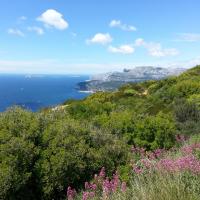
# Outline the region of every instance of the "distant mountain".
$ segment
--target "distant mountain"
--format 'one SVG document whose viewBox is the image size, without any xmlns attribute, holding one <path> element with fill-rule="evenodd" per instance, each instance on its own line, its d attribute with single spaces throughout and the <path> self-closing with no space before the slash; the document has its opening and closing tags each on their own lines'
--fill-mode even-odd
<svg viewBox="0 0 200 200">
<path fill-rule="evenodd" d="M 180 74 L 186 70 L 187 69 L 181 68 L 165 68 L 149 66 L 139 66 L 141 67 L 136 67 L 132 69 L 125 69 L 121 72 L 108 72 L 110 73 L 99 74 L 91 76 L 90 80 L 85 82 L 80 82 L 77 87 L 78 90 L 85 91 L 95 92 L 98 91 L 111 91 L 115 90 L 122 85 L 126 83 L 133 82 L 140 82 L 148 80 L 157 80 L 165 78 L 171 76 L 176 76 Z"/>
</svg>

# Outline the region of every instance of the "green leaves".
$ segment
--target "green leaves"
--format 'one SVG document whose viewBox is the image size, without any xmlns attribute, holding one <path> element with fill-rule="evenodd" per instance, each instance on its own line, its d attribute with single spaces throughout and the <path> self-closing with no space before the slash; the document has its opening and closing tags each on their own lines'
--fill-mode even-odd
<svg viewBox="0 0 200 200">
<path fill-rule="evenodd" d="M 171 148 L 175 142 L 175 133 L 198 133 L 200 128 L 199 117 L 200 88 L 199 67 L 196 67 L 180 76 L 158 81 L 149 81 L 141 83 L 135 83 L 124 85 L 117 91 L 112 93 L 106 92 L 99 92 L 90 96 L 84 100 L 64 102 L 68 105 L 59 110 L 46 109 L 38 113 L 33 113 L 16 107 L 10 109 L 6 112 L 0 114 L 0 199 L 64 199 L 66 194 L 66 187 L 70 185 L 79 189 L 83 188 L 83 183 L 90 180 L 94 174 L 104 167 L 110 176 L 117 168 L 121 173 L 122 180 L 128 180 L 129 166 L 126 165 L 130 160 L 130 147 L 133 145 L 144 147 L 148 150 L 152 150 L 158 148 Z"/>
<path fill-rule="evenodd" d="M 147 150 L 153 150 L 157 148 L 167 148 L 167 149 L 173 146 L 174 142 L 175 132 L 175 124 L 172 119 L 171 121 L 171 116 L 160 113 L 159 115 L 155 116 L 146 116 L 141 118 L 136 122 L 134 135 L 133 142 L 137 146 L 141 146 L 146 147 Z"/>
<path fill-rule="evenodd" d="M 22 138 L 16 137 L 12 137 L 9 141 L 9 142 L 4 144 L 0 144 L 0 169 L 2 170 L 0 173 L 1 178 L 0 179 L 0 183 L 1 195 L 5 198 L 10 198 L 15 195 L 17 200 L 18 195 L 21 191 L 26 189 L 24 187 L 28 186 L 32 176 L 32 169 L 34 165 L 35 158 L 37 157 L 38 153 L 37 149 L 36 148 L 32 142 L 26 141 Z"/>
</svg>

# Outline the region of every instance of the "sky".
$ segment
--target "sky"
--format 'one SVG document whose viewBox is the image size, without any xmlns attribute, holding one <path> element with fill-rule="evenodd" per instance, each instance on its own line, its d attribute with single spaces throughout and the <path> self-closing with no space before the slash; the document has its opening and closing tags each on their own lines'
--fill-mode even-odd
<svg viewBox="0 0 200 200">
<path fill-rule="evenodd" d="M 136 66 L 185 67 L 186 68 L 200 64 L 200 0 L 100 0 L 0 0 L 0 73 L 50 74 L 91 74 L 112 71 L 120 71 L 124 68 L 132 68 Z"/>
</svg>

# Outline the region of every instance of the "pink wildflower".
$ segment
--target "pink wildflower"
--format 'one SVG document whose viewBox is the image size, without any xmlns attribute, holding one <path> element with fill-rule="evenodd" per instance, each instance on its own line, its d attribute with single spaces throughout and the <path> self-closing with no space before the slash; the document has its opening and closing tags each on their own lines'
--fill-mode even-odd
<svg viewBox="0 0 200 200">
<path fill-rule="evenodd" d="M 182 143 L 186 141 L 187 139 L 188 138 L 184 135 L 179 134 L 175 136 L 175 138 L 178 143 Z"/>
<path fill-rule="evenodd" d="M 121 187 L 121 191 L 124 192 L 125 192 L 127 187 L 125 182 L 122 182 Z"/>
<path fill-rule="evenodd" d="M 95 183 L 91 183 L 85 182 L 85 189 L 88 190 L 96 190 L 97 186 Z"/>
<path fill-rule="evenodd" d="M 83 200 L 87 200 L 89 196 L 89 192 L 83 192 L 82 199 Z"/>
<path fill-rule="evenodd" d="M 110 182 L 108 178 L 107 178 L 103 181 L 102 190 L 103 188 L 103 194 L 104 192 L 107 196 L 109 194 L 111 190 L 111 186 Z"/>
<path fill-rule="evenodd" d="M 103 178 L 105 177 L 105 168 L 103 166 L 99 174 L 100 177 Z"/>
<path fill-rule="evenodd" d="M 200 161 L 193 155 L 188 155 L 174 160 L 170 159 L 163 159 L 159 161 L 156 165 L 157 169 L 172 172 L 185 171 L 189 171 L 195 173 L 200 173 Z"/>
<path fill-rule="evenodd" d="M 87 200 L 95 197 L 95 192 L 92 192 L 84 191 L 82 196 L 82 200 Z"/>
<path fill-rule="evenodd" d="M 120 182 L 119 177 L 117 173 L 117 171 L 114 175 L 113 173 L 113 179 L 110 181 L 112 192 L 115 192 L 116 191 L 118 187 Z"/>
<path fill-rule="evenodd" d="M 73 200 L 74 199 L 76 194 L 76 190 L 71 188 L 70 185 L 67 189 L 67 199 L 69 200 Z"/>
<path fill-rule="evenodd" d="M 184 146 L 181 148 L 181 152 L 185 155 L 192 154 L 194 150 L 199 149 L 200 149 L 200 143 L 195 143 L 190 145 Z"/>
<path fill-rule="evenodd" d="M 137 166 L 136 165 L 133 169 L 136 174 L 140 174 L 143 173 L 143 169 L 142 171 L 141 167 Z"/>
</svg>

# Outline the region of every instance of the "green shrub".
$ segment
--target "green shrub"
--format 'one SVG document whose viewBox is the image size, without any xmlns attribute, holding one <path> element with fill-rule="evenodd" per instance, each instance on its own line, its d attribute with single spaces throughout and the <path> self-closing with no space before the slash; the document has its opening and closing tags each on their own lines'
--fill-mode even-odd
<svg viewBox="0 0 200 200">
<path fill-rule="evenodd" d="M 167 148 L 167 149 L 172 147 L 174 143 L 175 131 L 175 124 L 170 115 L 166 115 L 161 113 L 156 116 L 147 116 L 143 117 L 137 121 L 135 125 L 135 129 L 133 137 L 133 143 L 137 146 L 146 147 L 147 150 L 151 149 L 152 150 L 158 148 Z"/>
<path fill-rule="evenodd" d="M 200 111 L 195 103 L 186 102 L 183 98 L 183 100 L 179 100 L 174 103 L 174 111 L 175 117 L 177 121 L 183 123 L 187 121 L 193 121 L 198 122 L 200 119 Z"/>
<path fill-rule="evenodd" d="M 133 96 L 138 94 L 138 92 L 133 89 L 125 89 L 124 92 L 125 95 L 130 96 L 128 95 Z"/>
</svg>

